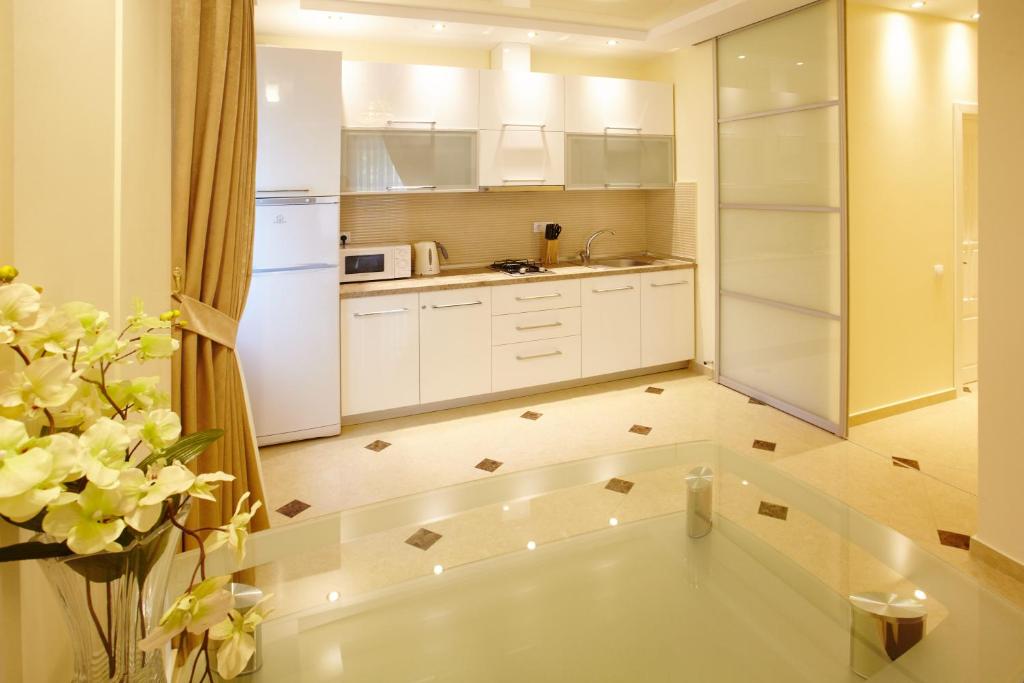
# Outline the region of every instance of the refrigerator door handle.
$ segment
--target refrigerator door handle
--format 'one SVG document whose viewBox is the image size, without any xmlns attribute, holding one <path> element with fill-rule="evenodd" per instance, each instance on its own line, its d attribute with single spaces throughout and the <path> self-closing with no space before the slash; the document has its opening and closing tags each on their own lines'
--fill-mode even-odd
<svg viewBox="0 0 1024 683">
<path fill-rule="evenodd" d="M 252 273 L 270 273 L 289 272 L 328 269 L 334 269 L 338 268 L 338 264 L 324 263 L 313 263 L 286 267 L 254 269 Z"/>
</svg>

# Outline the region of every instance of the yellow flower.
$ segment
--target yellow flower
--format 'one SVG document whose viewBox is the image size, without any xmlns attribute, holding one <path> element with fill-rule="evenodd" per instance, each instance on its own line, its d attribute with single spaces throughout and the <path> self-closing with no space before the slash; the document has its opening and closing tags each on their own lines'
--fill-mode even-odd
<svg viewBox="0 0 1024 683">
<path fill-rule="evenodd" d="M 178 348 L 179 342 L 167 334 L 160 334 L 144 333 L 140 335 L 139 346 L 139 351 L 138 356 L 140 361 L 155 359 L 169 358 Z"/>
<path fill-rule="evenodd" d="M 159 409 L 147 413 L 139 434 L 142 439 L 150 448 L 154 452 L 160 452 L 177 441 L 181 433 L 181 423 L 177 414 L 167 409 Z"/>
<path fill-rule="evenodd" d="M 185 630 L 194 634 L 202 633 L 225 618 L 233 604 L 233 596 L 222 587 L 230 581 L 230 575 L 205 580 L 186 593 L 178 597 L 161 618 L 157 627 L 146 638 L 139 642 L 139 648 L 145 651 L 160 647 Z"/>
<path fill-rule="evenodd" d="M 127 428 L 123 423 L 104 417 L 99 419 L 81 435 L 80 442 L 83 448 L 84 473 L 90 482 L 101 488 L 112 488 L 117 485 L 120 472 L 130 466 L 126 458 L 127 450 L 131 442 L 131 436 Z"/>
<path fill-rule="evenodd" d="M 255 640 L 253 635 L 257 626 L 265 620 L 270 611 L 264 605 L 274 594 L 268 594 L 249 609 L 244 616 L 236 608 L 230 611 L 227 619 L 211 627 L 209 631 L 210 640 L 222 641 L 216 656 L 216 668 L 221 677 L 228 680 L 236 678 L 246 666 L 255 651 Z"/>
<path fill-rule="evenodd" d="M 77 499 L 69 503 L 49 507 L 43 521 L 43 531 L 60 540 L 64 540 L 72 551 L 79 554 L 92 554 L 104 551 L 116 552 L 123 548 L 117 541 L 126 526 L 123 515 L 134 502 L 116 489 L 102 489 L 89 482 Z"/>
<path fill-rule="evenodd" d="M 261 501 L 257 501 L 253 504 L 248 512 L 242 512 L 242 507 L 251 493 L 247 492 L 239 498 L 234 514 L 227 524 L 210 533 L 204 544 L 207 551 L 213 551 L 226 544 L 233 549 L 236 561 L 240 566 L 244 558 L 246 541 L 248 534 L 248 526 L 252 517 L 261 506 Z"/>
<path fill-rule="evenodd" d="M 68 402 L 77 392 L 77 388 L 73 381 L 74 377 L 69 363 L 60 356 L 48 356 L 34 361 L 20 372 L 7 372 L 0 375 L 0 406 L 7 408 L 23 407 L 32 415 L 36 409 L 59 407 Z"/>
</svg>

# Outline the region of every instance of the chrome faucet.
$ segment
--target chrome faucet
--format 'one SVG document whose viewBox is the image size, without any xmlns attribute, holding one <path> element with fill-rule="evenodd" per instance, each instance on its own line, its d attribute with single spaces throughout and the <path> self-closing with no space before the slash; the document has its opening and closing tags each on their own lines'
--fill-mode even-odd
<svg viewBox="0 0 1024 683">
<path fill-rule="evenodd" d="M 585 265 L 590 263 L 591 257 L 591 246 L 594 240 L 603 234 L 615 235 L 615 231 L 608 229 L 603 229 L 594 233 L 588 237 L 585 243 L 585 248 L 578 253 L 581 262 Z"/>
</svg>

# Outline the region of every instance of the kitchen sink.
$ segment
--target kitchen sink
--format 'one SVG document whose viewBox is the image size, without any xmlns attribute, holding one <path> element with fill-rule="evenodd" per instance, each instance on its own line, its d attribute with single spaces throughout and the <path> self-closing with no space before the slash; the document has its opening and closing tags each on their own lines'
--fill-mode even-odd
<svg viewBox="0 0 1024 683">
<path fill-rule="evenodd" d="M 647 258 L 639 258 L 625 257 L 623 258 L 605 258 L 593 260 L 590 265 L 595 266 L 602 266 L 610 268 L 623 268 L 650 265 L 654 263 L 655 259 Z"/>
</svg>

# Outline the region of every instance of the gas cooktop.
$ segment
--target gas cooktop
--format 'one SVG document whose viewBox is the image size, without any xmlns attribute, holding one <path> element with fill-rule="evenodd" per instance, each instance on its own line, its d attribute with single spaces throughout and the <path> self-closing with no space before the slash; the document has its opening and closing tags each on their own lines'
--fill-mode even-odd
<svg viewBox="0 0 1024 683">
<path fill-rule="evenodd" d="M 505 260 L 496 261 L 490 265 L 491 269 L 503 272 L 511 276 L 521 276 L 547 273 L 551 272 L 539 262 L 531 259 L 507 259 Z"/>
</svg>

